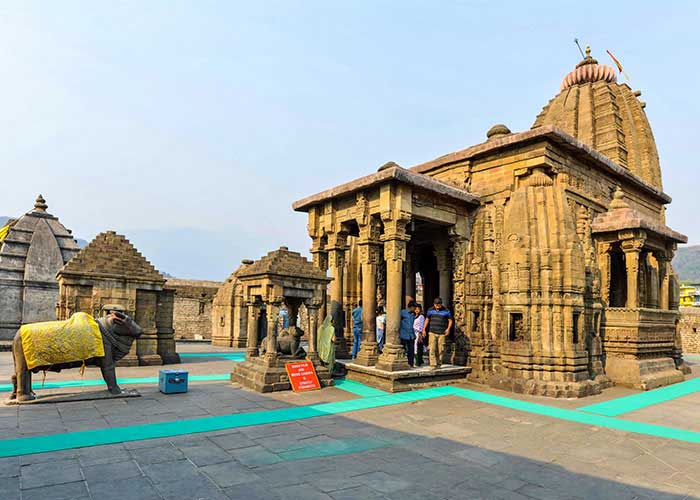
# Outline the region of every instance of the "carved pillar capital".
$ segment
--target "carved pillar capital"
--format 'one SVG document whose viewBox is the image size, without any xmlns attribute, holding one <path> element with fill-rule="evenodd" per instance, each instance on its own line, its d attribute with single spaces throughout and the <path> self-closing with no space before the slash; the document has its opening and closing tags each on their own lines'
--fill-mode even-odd
<svg viewBox="0 0 700 500">
<path fill-rule="evenodd" d="M 408 213 L 403 211 L 396 213 L 390 211 L 388 212 L 384 212 L 381 217 L 384 225 L 384 235 L 382 235 L 382 239 L 402 239 L 407 240 L 411 237 L 406 233 L 406 229 L 411 219 L 411 215 Z"/>
<path fill-rule="evenodd" d="M 621 249 L 626 253 L 639 253 L 644 245 L 644 239 L 636 238 L 621 241 Z"/>
<path fill-rule="evenodd" d="M 327 234 L 327 243 L 324 248 L 328 251 L 335 250 L 341 250 L 343 251 L 347 249 L 347 245 L 348 231 L 341 230 L 334 232 Z"/>
<path fill-rule="evenodd" d="M 281 307 L 285 302 L 285 297 L 283 296 L 271 295 L 265 300 L 266 304 L 276 307 Z"/>
<path fill-rule="evenodd" d="M 401 261 L 402 264 L 406 259 L 406 241 L 398 239 L 393 239 L 384 241 L 384 257 L 386 261 Z"/>
</svg>

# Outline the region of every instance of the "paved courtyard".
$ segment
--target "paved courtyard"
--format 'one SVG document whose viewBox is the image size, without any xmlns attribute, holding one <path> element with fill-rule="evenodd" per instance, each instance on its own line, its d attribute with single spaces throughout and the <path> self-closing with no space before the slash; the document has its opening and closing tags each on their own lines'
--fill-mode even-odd
<svg viewBox="0 0 700 500">
<path fill-rule="evenodd" d="M 677 390 L 656 393 L 655 401 L 630 390 L 615 387 L 601 395 L 580 400 L 559 400 L 513 395 L 469 383 L 447 391 L 429 390 L 388 396 L 352 383 L 309 393 L 261 395 L 223 381 L 237 355 L 200 344 L 182 344 L 178 347 L 189 375 L 210 379 L 193 381 L 187 394 L 163 395 L 149 378 L 157 376 L 158 367 L 119 368 L 120 379 L 142 379 L 122 386 L 138 388 L 141 398 L 0 407 L 0 499 L 253 499 L 501 499 L 671 499 L 700 498 L 700 385 L 694 380 Z M 47 375 L 46 385 L 81 380 L 77 370 Z M 0 383 L 9 384 L 11 353 L 0 353 Z M 43 388 L 39 394 L 100 390 L 100 386 Z M 100 379 L 99 370 L 87 369 L 82 380 Z M 695 374 L 700 373 L 700 358 L 689 358 Z M 220 350 L 227 358 L 211 355 Z"/>
</svg>

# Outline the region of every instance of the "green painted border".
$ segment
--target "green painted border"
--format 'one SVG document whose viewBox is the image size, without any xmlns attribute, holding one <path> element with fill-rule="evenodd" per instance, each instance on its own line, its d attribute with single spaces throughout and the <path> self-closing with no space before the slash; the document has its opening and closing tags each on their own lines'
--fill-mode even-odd
<svg viewBox="0 0 700 500">
<path fill-rule="evenodd" d="M 445 396 L 444 388 L 422 390 L 369 398 L 274 410 L 209 417 L 123 427 L 116 427 L 94 430 L 45 435 L 11 439 L 0 441 L 0 457 L 7 457 L 118 443 L 183 435 L 305 419 L 386 406 Z"/>
<path fill-rule="evenodd" d="M 198 357 L 220 357 L 228 359 L 239 359 L 243 360 L 245 357 L 245 352 L 210 352 L 206 353 L 179 353 L 180 358 L 185 357 L 189 358 Z"/>
<path fill-rule="evenodd" d="M 374 397 L 388 394 L 387 392 L 379 390 L 358 382 L 345 379 L 334 379 L 334 386 L 342 390 L 364 397 Z"/>
<path fill-rule="evenodd" d="M 67 381 L 39 383 L 33 383 L 33 389 L 37 390 L 46 389 L 53 389 L 77 387 L 104 386 L 105 382 L 101 379 L 91 379 L 87 380 Z M 213 374 L 209 375 L 190 375 L 188 381 L 194 382 L 230 380 L 230 374 Z M 158 384 L 158 377 L 142 377 L 140 378 L 119 378 L 118 383 L 123 385 L 136 384 Z M 12 389 L 12 384 L 0 384 L 0 392 L 10 392 Z"/>
<path fill-rule="evenodd" d="M 625 420 L 527 402 L 465 389 L 446 386 L 435 388 L 376 396 L 345 401 L 265 411 L 191 419 L 124 427 L 115 427 L 103 429 L 9 439 L 0 441 L 0 457 L 6 457 L 125 442 L 176 436 L 312 418 L 413 402 L 448 396 L 454 396 L 520 411 L 583 424 L 660 437 L 692 443 L 700 443 L 700 433 L 696 432 Z"/>
<path fill-rule="evenodd" d="M 700 379 L 693 379 L 678 383 L 672 385 L 619 398 L 577 408 L 577 410 L 613 417 L 661 403 L 700 391 Z"/>
</svg>

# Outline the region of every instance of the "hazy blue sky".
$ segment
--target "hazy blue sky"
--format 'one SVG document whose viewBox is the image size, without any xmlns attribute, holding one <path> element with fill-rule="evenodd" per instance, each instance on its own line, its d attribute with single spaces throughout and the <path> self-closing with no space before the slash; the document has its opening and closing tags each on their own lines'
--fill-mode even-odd
<svg viewBox="0 0 700 500">
<path fill-rule="evenodd" d="M 304 252 L 309 246 L 305 215 L 291 211 L 293 200 L 374 171 L 389 159 L 407 167 L 483 141 L 488 127 L 502 121 L 515 132 L 529 128 L 543 105 L 557 93 L 561 79 L 581 59 L 572 38 L 591 44 L 595 58 L 610 65 L 604 50 L 609 49 L 624 63 L 634 89 L 642 90 L 662 161 L 664 189 L 675 199 L 668 211 L 667 223 L 700 244 L 698 154 L 700 14 L 699 2 L 573 2 L 309 1 L 209 2 L 205 1 L 57 2 L 21 1 L 0 3 L 0 160 L 1 176 L 0 215 L 16 216 L 30 209 L 38 192 L 45 196 L 53 212 L 82 239 L 109 228 L 125 234 L 159 269 L 181 277 L 224 279 L 243 258 L 255 258 L 282 244 Z"/>
</svg>

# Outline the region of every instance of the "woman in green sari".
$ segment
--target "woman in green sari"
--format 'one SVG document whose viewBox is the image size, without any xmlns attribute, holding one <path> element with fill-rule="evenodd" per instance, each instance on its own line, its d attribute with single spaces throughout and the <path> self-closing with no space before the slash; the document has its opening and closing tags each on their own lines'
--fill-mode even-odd
<svg viewBox="0 0 700 500">
<path fill-rule="evenodd" d="M 331 314 L 328 314 L 324 320 L 318 331 L 317 338 L 317 348 L 318 354 L 321 360 L 328 368 L 332 375 L 335 362 L 335 333 Z"/>
</svg>

